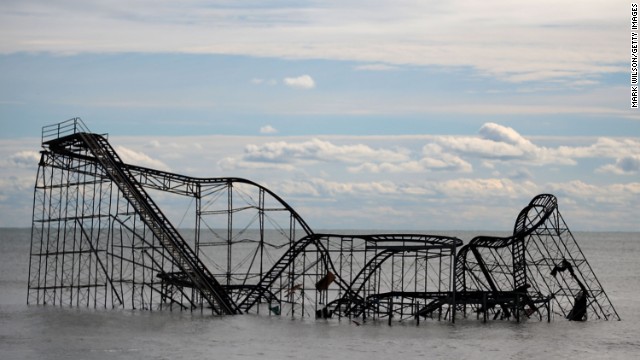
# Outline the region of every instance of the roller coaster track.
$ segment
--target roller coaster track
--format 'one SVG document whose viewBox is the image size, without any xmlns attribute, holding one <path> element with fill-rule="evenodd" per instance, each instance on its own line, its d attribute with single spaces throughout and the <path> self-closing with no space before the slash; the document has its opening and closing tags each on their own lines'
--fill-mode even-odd
<svg viewBox="0 0 640 360">
<path fill-rule="evenodd" d="M 501 306 L 505 314 L 514 309 L 524 309 L 522 298 L 535 308 L 554 300 L 559 305 L 553 311 L 578 320 L 591 316 L 608 319 L 619 317 L 557 209 L 557 199 L 551 194 L 539 194 L 518 214 L 511 237 L 477 236 L 455 253 L 462 241 L 453 237 L 416 234 L 337 235 L 315 233 L 295 210 L 271 190 L 247 179 L 233 177 L 197 178 L 124 163 L 105 136 L 91 133 L 78 118 L 43 128 L 41 171 L 34 194 L 34 229 L 32 233 L 32 247 L 40 241 L 40 249 L 31 252 L 31 257 L 29 291 L 38 296 L 38 302 L 63 302 L 95 304 L 112 301 L 113 306 L 124 306 L 130 299 L 132 308 L 175 303 L 186 309 L 208 304 L 215 314 L 238 314 L 249 311 L 260 302 L 281 301 L 284 287 L 302 276 L 302 283 L 294 286 L 309 290 L 304 281 L 333 273 L 336 279 L 326 280 L 332 287 L 316 285 L 316 299 L 305 304 L 304 296 L 299 304 L 305 309 L 315 306 L 317 316 L 334 313 L 349 317 L 391 315 L 381 312 L 374 299 L 401 297 L 400 303 L 389 300 L 389 310 L 407 299 L 416 298 L 421 309 L 411 314 L 425 316 L 446 305 L 453 309 L 470 304 L 477 309 Z M 149 195 L 149 189 L 196 198 L 196 233 L 194 251 Z M 200 246 L 216 246 L 227 245 L 226 284 L 220 284 L 208 267 L 224 271 Z M 437 291 L 428 291 L 428 258 L 446 266 L 437 270 Z M 394 270 L 409 260 L 416 272 L 412 281 L 413 289 L 405 286 L 403 269 L 394 281 Z M 238 254 L 250 247 L 249 256 L 234 264 L 231 249 L 233 244 L 241 244 Z M 201 222 L 214 232 L 212 242 L 199 243 Z M 578 309 L 578 295 L 587 298 L 587 304 Z M 160 294 L 161 301 L 152 302 L 151 294 Z M 226 237 L 215 232 L 226 225 Z M 264 251 L 264 245 L 275 247 L 274 252 Z M 76 242 L 77 230 L 85 241 Z M 83 292 L 85 287 L 95 289 L 92 294 Z M 442 291 L 439 286 L 448 282 L 447 291 Z M 239 238 L 248 229 L 256 232 Z M 236 224 L 247 225 L 239 233 Z M 386 272 L 391 268 L 391 282 Z"/>
<path fill-rule="evenodd" d="M 144 187 L 156 190 L 194 197 L 198 195 L 197 187 L 205 185 L 215 185 L 244 184 L 253 186 L 268 194 L 281 204 L 284 209 L 291 213 L 293 218 L 301 225 L 306 234 L 313 234 L 312 229 L 296 211 L 296 210 L 279 196 L 271 190 L 255 182 L 244 178 L 234 177 L 223 177 L 205 178 L 189 176 L 135 165 L 125 163 L 121 163 L 120 166 L 130 172 L 131 176 L 139 182 Z M 63 148 L 56 148 L 55 152 L 63 153 L 68 156 L 90 160 L 95 160 L 95 158 L 85 156 Z"/>
<path fill-rule="evenodd" d="M 542 194 L 533 198 L 527 206 L 519 213 L 514 226 L 513 235 L 505 238 L 480 236 L 473 239 L 457 253 L 455 269 L 455 290 L 460 294 L 470 291 L 486 291 L 488 294 L 513 291 L 514 296 L 526 296 L 531 292 L 539 298 L 544 295 L 549 302 L 552 298 L 559 305 L 557 309 L 566 317 L 576 319 L 570 315 L 575 309 L 580 294 L 590 299 L 586 306 L 590 308 L 590 314 L 598 318 L 619 319 L 618 315 L 570 231 L 559 213 L 555 196 L 548 194 Z M 556 269 L 565 267 L 579 269 L 569 275 L 561 275 Z M 500 251 L 510 250 L 509 256 Z M 512 278 L 505 277 L 508 270 Z M 500 304 L 508 315 L 504 304 Z M 501 282 L 495 281 L 500 276 Z"/>
<path fill-rule="evenodd" d="M 492 278 L 491 272 L 487 269 L 484 261 L 478 250 L 483 248 L 488 249 L 499 249 L 511 246 L 513 263 L 513 290 L 520 289 L 527 283 L 525 256 L 525 237 L 533 232 L 549 218 L 557 208 L 557 199 L 551 194 L 542 194 L 535 197 L 519 214 L 515 223 L 513 235 L 508 237 L 498 237 L 478 236 L 473 239 L 458 252 L 455 269 L 456 291 L 461 292 L 467 291 L 466 275 L 468 268 L 467 258 L 470 252 L 474 257 L 483 274 L 487 285 L 491 291 L 500 291 Z"/>
<path fill-rule="evenodd" d="M 557 199 L 552 194 L 540 194 L 533 198 L 527 206 L 520 212 L 515 223 L 513 234 L 513 236 L 524 236 L 528 235 L 540 227 L 553 213 L 557 208 Z"/>
<path fill-rule="evenodd" d="M 68 152 L 68 148 L 79 147 L 84 147 L 88 149 L 106 172 L 109 177 L 118 187 L 125 197 L 140 215 L 142 220 L 146 223 L 165 249 L 170 253 L 176 265 L 183 273 L 187 274 L 202 296 L 210 305 L 214 312 L 220 314 L 237 314 L 241 311 L 182 237 L 143 188 L 142 184 L 136 180 L 129 168 L 125 166 L 113 148 L 103 136 L 83 131 L 76 131 L 72 134 L 45 142 L 51 151 Z"/>
<path fill-rule="evenodd" d="M 293 207 L 292 207 L 278 195 L 269 189 L 257 183 L 247 179 L 235 177 L 203 178 L 189 176 L 128 164 L 123 164 L 141 183 L 143 186 L 159 190 L 181 194 L 195 196 L 196 192 L 193 188 L 204 185 L 221 184 L 245 184 L 253 186 L 268 194 L 281 204 L 284 209 L 291 213 L 292 217 L 301 225 L 306 234 L 313 234 L 312 229 L 296 211 Z"/>
<path fill-rule="evenodd" d="M 418 251 L 423 251 L 430 248 L 441 247 L 447 247 L 454 248 L 461 245 L 462 241 L 456 238 L 441 236 L 409 235 L 410 234 L 389 234 L 387 235 L 379 235 L 363 236 L 369 243 L 374 244 L 370 247 L 377 250 L 375 256 L 369 260 L 356 276 L 341 297 L 327 304 L 327 311 L 341 311 L 344 316 L 359 317 L 363 313 L 367 306 L 366 300 L 361 295 L 366 284 L 374 273 L 380 268 L 382 264 L 395 254 Z"/>
</svg>

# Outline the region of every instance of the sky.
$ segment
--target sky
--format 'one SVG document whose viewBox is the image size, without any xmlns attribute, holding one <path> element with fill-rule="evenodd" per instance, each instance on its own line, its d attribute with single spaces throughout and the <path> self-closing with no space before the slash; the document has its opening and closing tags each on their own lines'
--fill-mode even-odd
<svg viewBox="0 0 640 360">
<path fill-rule="evenodd" d="M 110 141 L 126 162 L 199 177 L 244 177 L 268 186 L 293 206 L 313 229 L 452 230 L 511 230 L 518 212 L 538 193 L 556 194 L 561 212 L 572 231 L 640 231 L 640 110 L 630 108 L 630 2 L 547 0 L 521 3 L 506 0 L 392 1 L 209 1 L 5 0 L 0 3 L 0 226 L 30 227 L 33 196 L 42 127 L 79 116 L 95 133 L 109 133 Z"/>
</svg>

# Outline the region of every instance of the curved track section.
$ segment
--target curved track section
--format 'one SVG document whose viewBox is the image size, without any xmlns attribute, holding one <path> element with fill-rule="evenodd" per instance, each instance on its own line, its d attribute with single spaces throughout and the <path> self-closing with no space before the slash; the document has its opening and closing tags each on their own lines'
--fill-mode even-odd
<svg viewBox="0 0 640 360">
<path fill-rule="evenodd" d="M 393 276 L 394 269 L 400 264 L 401 271 L 405 272 L 412 267 L 415 271 L 416 277 L 420 268 L 426 271 L 429 256 L 439 261 L 452 255 L 457 247 L 462 245 L 462 240 L 453 237 L 430 235 L 408 234 L 376 234 L 361 237 L 366 243 L 372 255 L 351 281 L 348 287 L 342 296 L 327 304 L 325 312 L 336 313 L 340 316 L 357 317 L 361 316 L 368 307 L 375 307 L 377 303 L 364 300 L 368 298 L 381 298 L 380 292 L 393 293 L 395 297 L 400 297 L 414 298 L 416 293 L 426 294 L 428 290 L 426 284 L 414 285 L 412 289 L 405 288 L 405 284 L 392 281 L 383 291 L 380 286 L 370 284 L 371 277 L 378 277 Z M 424 260 L 424 264 L 419 262 Z M 385 264 L 390 265 L 385 268 Z"/>
<path fill-rule="evenodd" d="M 462 248 L 457 257 L 456 276 L 456 290 L 461 292 L 470 290 L 491 291 L 511 291 L 526 286 L 526 278 L 524 254 L 525 250 L 525 237 L 542 227 L 557 208 L 557 199 L 551 194 L 540 194 L 532 199 L 528 205 L 522 209 L 517 217 L 514 227 L 513 235 L 508 237 L 499 237 L 479 236 L 474 238 Z"/>
<path fill-rule="evenodd" d="M 515 223 L 513 234 L 515 236 L 526 236 L 544 224 L 557 208 L 557 201 L 556 197 L 550 194 L 541 194 L 536 196 L 530 201 L 529 205 L 520 212 Z"/>
<path fill-rule="evenodd" d="M 457 256 L 455 271 L 455 290 L 459 295 L 458 307 L 464 311 L 469 304 L 477 312 L 492 312 L 494 316 L 509 317 L 520 312 L 529 317 L 550 318 L 558 314 L 571 320 L 584 320 L 588 318 L 620 319 L 559 212 L 556 196 L 548 194 L 539 194 L 517 215 L 512 237 L 476 237 L 461 249 Z M 487 298 L 493 299 L 487 304 Z"/>
</svg>

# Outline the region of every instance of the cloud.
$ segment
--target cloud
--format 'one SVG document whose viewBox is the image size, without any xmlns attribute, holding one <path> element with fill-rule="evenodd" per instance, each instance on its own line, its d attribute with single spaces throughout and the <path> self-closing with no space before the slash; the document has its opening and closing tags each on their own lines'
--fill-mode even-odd
<svg viewBox="0 0 640 360">
<path fill-rule="evenodd" d="M 270 125 L 266 125 L 260 128 L 260 133 L 263 134 L 274 134 L 278 132 L 279 131 Z"/>
<path fill-rule="evenodd" d="M 244 55 L 266 57 L 346 60 L 373 64 L 472 67 L 480 73 L 518 82 L 565 78 L 583 79 L 589 75 L 624 71 L 625 55 L 618 50 L 625 42 L 618 35 L 618 24 L 625 22 L 625 14 L 607 2 L 593 1 L 583 4 L 577 11 L 574 2 L 549 0 L 516 6 L 510 0 L 493 0 L 475 4 L 460 0 L 444 2 L 420 2 L 377 0 L 365 10 L 359 2 L 348 0 L 328 4 L 312 2 L 270 6 L 257 2 L 244 2 L 234 6 L 207 4 L 194 0 L 180 2 L 158 1 L 151 6 L 145 1 L 132 4 L 124 8 L 116 2 L 89 1 L 80 6 L 74 1 L 61 4 L 35 0 L 2 2 L 0 9 L 0 32 L 7 35 L 0 48 L 0 52 L 6 53 L 43 51 L 67 54 L 86 52 L 176 52 Z M 589 39 L 588 44 L 580 40 Z"/>
<path fill-rule="evenodd" d="M 286 163 L 259 162 L 255 161 L 246 161 L 241 158 L 233 157 L 227 157 L 218 161 L 217 164 L 223 171 L 233 171 L 241 169 L 259 170 L 264 169 L 273 169 L 291 172 L 295 170 L 296 166 Z"/>
<path fill-rule="evenodd" d="M 294 167 L 287 166 L 283 167 L 282 164 L 308 164 L 318 162 L 330 163 L 334 162 L 352 164 L 346 169 L 352 173 L 417 173 L 431 171 L 471 172 L 473 168 L 471 164 L 455 154 L 447 153 L 438 144 L 429 144 L 424 146 L 421 154 L 416 154 L 405 148 L 376 148 L 363 144 L 337 145 L 329 141 L 315 139 L 304 142 L 292 143 L 283 141 L 266 143 L 261 145 L 251 144 L 246 146 L 244 153 L 241 157 L 228 157 L 219 163 L 227 169 L 246 167 L 256 167 L 265 168 L 271 164 L 275 167 L 291 171 Z"/>
<path fill-rule="evenodd" d="M 597 157 L 616 158 L 620 158 L 640 154 L 640 141 L 633 139 L 631 139 L 598 138 L 596 142 L 588 146 L 560 146 L 557 150 L 561 156 L 579 158 L 593 158 Z"/>
<path fill-rule="evenodd" d="M 630 139 L 598 138 L 596 142 L 587 146 L 569 146 L 565 145 L 554 147 L 539 146 L 519 133 L 513 128 L 494 123 L 486 123 L 479 130 L 479 137 L 439 137 L 435 141 L 443 147 L 445 152 L 451 152 L 467 158 L 481 158 L 485 167 L 491 168 L 495 166 L 494 162 L 510 162 L 535 166 L 552 165 L 576 166 L 578 159 L 589 158 L 606 158 L 617 159 L 615 165 L 608 165 L 600 168 L 596 171 L 620 174 L 634 173 L 638 171 L 638 153 L 640 153 L 640 140 Z"/>
<path fill-rule="evenodd" d="M 434 198 L 433 197 L 453 199 L 483 199 L 499 197 L 519 197 L 525 199 L 531 194 L 536 194 L 540 187 L 533 182 L 529 181 L 516 181 L 505 178 L 463 178 L 440 181 L 417 181 L 395 182 L 387 180 L 375 181 L 363 181 L 359 182 L 330 180 L 317 178 L 308 180 L 290 181 L 284 181 L 274 185 L 274 187 L 286 194 L 304 195 L 319 197 L 335 197 L 338 202 L 341 196 L 362 196 L 366 195 L 373 196 L 377 195 L 384 196 L 393 195 L 396 200 L 414 201 L 418 199 L 407 199 L 407 195 L 417 195 Z M 375 202 L 375 196 L 370 199 Z"/>
<path fill-rule="evenodd" d="M 575 160 L 559 151 L 536 145 L 521 135 L 512 128 L 494 123 L 486 123 L 480 128 L 479 133 L 480 137 L 442 137 L 437 142 L 444 148 L 450 151 L 487 160 L 510 161 L 515 160 L 538 166 L 549 164 L 572 165 L 576 164 Z"/>
<path fill-rule="evenodd" d="M 311 181 L 319 189 L 320 193 L 325 193 L 332 196 L 337 195 L 371 194 L 397 194 L 400 190 L 397 184 L 390 181 L 355 182 L 347 182 L 331 181 L 320 179 Z"/>
<path fill-rule="evenodd" d="M 348 170 L 354 173 L 362 172 L 379 173 L 389 172 L 394 173 L 419 173 L 429 171 L 447 171 L 467 173 L 472 171 L 472 165 L 458 156 L 443 152 L 441 147 L 436 144 L 428 144 L 423 147 L 422 156 L 420 159 L 406 161 L 392 162 L 383 161 L 381 162 L 367 162 L 357 166 L 349 167 Z"/>
<path fill-rule="evenodd" d="M 394 162 L 404 161 L 408 159 L 408 155 L 406 150 L 375 149 L 367 145 L 362 144 L 348 145 L 337 145 L 325 140 L 313 139 L 312 140 L 303 142 L 291 143 L 285 141 L 271 142 L 260 145 L 251 144 L 246 146 L 242 159 L 246 161 L 272 163 L 325 162 L 331 162 L 335 161 L 347 163 L 357 163 L 369 160 L 375 160 Z"/>
<path fill-rule="evenodd" d="M 509 178 L 516 181 L 529 181 L 533 180 L 534 177 L 530 170 L 526 168 L 520 168 L 522 169 L 517 169 L 507 174 L 508 178 Z"/>
<path fill-rule="evenodd" d="M 392 71 L 397 70 L 400 68 L 398 66 L 394 66 L 386 64 L 367 64 L 365 65 L 361 65 L 355 66 L 354 70 L 363 71 Z"/>
<path fill-rule="evenodd" d="M 625 173 L 635 173 L 640 171 L 640 154 L 635 156 L 630 156 L 619 159 L 616 162 L 616 166 L 620 169 Z"/>
<path fill-rule="evenodd" d="M 526 139 L 517 132 L 512 128 L 504 126 L 494 123 L 486 123 L 480 128 L 479 133 L 482 138 L 493 141 L 497 142 L 501 142 L 521 147 L 531 147 L 533 146 L 530 141 Z"/>
<path fill-rule="evenodd" d="M 41 157 L 39 151 L 28 150 L 20 151 L 13 154 L 9 157 L 9 162 L 17 167 L 29 168 L 33 168 L 37 167 Z"/>
<path fill-rule="evenodd" d="M 283 194 L 287 194 L 289 196 L 296 196 L 300 195 L 308 197 L 316 197 L 320 196 L 320 193 L 316 186 L 310 182 L 306 181 L 302 181 L 284 180 L 273 186 L 273 188 L 279 190 L 277 191 Z"/>
<path fill-rule="evenodd" d="M 558 197 L 563 213 L 573 229 L 637 229 L 635 216 L 640 198 L 640 183 L 612 183 L 604 185 L 577 180 L 564 182 L 536 182 L 525 179 L 512 179 L 497 177 L 478 178 L 469 177 L 446 180 L 431 180 L 407 179 L 406 183 L 385 180 L 373 181 L 346 181 L 319 179 L 311 179 L 274 183 L 272 188 L 286 199 L 293 195 L 297 202 L 306 204 L 302 213 L 315 215 L 306 218 L 312 225 L 318 221 L 335 226 L 355 221 L 358 225 L 363 223 L 353 218 L 344 219 L 342 215 L 360 211 L 367 214 L 368 223 L 397 226 L 407 226 L 417 221 L 424 226 L 451 226 L 468 229 L 485 228 L 503 224 L 498 229 L 508 230 L 520 209 L 525 206 L 532 197 L 540 193 L 553 193 Z M 368 212 L 373 208 L 397 208 L 406 213 L 407 217 L 400 219 L 389 218 L 389 214 Z M 314 199 L 321 201 L 314 204 Z"/>
<path fill-rule="evenodd" d="M 473 136 L 412 135 L 396 136 L 325 136 L 318 138 L 283 136 L 277 141 L 267 136 L 223 136 L 121 137 L 114 135 L 109 138 L 120 145 L 115 148 L 125 161 L 147 167 L 171 169 L 178 173 L 203 177 L 245 177 L 267 186 L 296 208 L 312 226 L 367 228 L 374 224 L 382 228 L 458 228 L 509 229 L 516 214 L 537 193 L 552 193 L 558 196 L 562 211 L 572 229 L 587 230 L 637 230 L 637 216 L 640 199 L 640 184 L 634 177 L 638 172 L 638 149 L 640 142 L 637 138 L 531 137 L 519 133 L 516 129 L 488 122 Z M 0 183 L 0 226 L 29 226 L 31 202 L 38 153 L 33 148 L 38 146 L 40 138 L 0 140 Z M 548 160 L 566 156 L 575 163 L 567 170 L 562 163 Z M 486 150 L 494 146 L 500 157 Z M 543 161 L 552 166 L 532 166 Z M 406 213 L 407 217 L 395 218 L 399 213 Z M 156 199 L 164 202 L 168 195 Z"/>
<path fill-rule="evenodd" d="M 321 162 L 327 164 L 345 164 L 347 172 L 353 174 L 399 174 L 436 173 L 473 173 L 475 168 L 481 171 L 491 170 L 496 174 L 506 173 L 509 178 L 522 180 L 537 178 L 531 168 L 551 165 L 576 167 L 580 159 L 612 159 L 617 163 L 591 169 L 595 172 L 606 172 L 620 175 L 638 173 L 638 162 L 636 154 L 640 153 L 640 141 L 632 139 L 598 138 L 594 143 L 586 145 L 575 145 L 545 146 L 537 144 L 513 128 L 490 122 L 483 125 L 478 132 L 478 136 L 432 136 L 422 139 L 422 148 L 416 148 L 420 140 L 413 140 L 413 147 L 397 147 L 408 139 L 400 137 L 396 141 L 387 136 L 383 146 L 376 147 L 371 146 L 367 137 L 361 137 L 362 141 L 357 143 L 359 137 L 351 138 L 352 143 L 340 144 L 327 140 L 314 139 L 300 142 L 281 141 L 246 145 L 243 154 L 225 157 L 220 163 L 225 169 L 258 168 L 264 169 L 271 167 L 286 170 L 301 169 L 308 165 Z"/>
<path fill-rule="evenodd" d="M 169 170 L 170 168 L 168 165 L 161 161 L 153 158 L 142 152 L 136 151 L 126 147 L 122 146 L 116 146 L 116 151 L 125 163 L 162 170 Z"/>
<path fill-rule="evenodd" d="M 286 85 L 293 88 L 304 89 L 311 89 L 315 87 L 315 81 L 311 76 L 307 75 L 302 75 L 297 77 L 288 77 L 283 80 Z"/>
<path fill-rule="evenodd" d="M 439 182 L 432 182 L 428 184 L 429 188 L 447 198 L 460 199 L 477 199 L 515 197 L 521 197 L 526 198 L 531 194 L 535 194 L 538 190 L 538 186 L 534 183 L 530 181 L 521 181 L 517 182 L 510 179 L 502 178 L 462 178 Z"/>
<path fill-rule="evenodd" d="M 640 155 L 629 155 L 631 156 L 626 156 L 616 159 L 615 164 L 609 164 L 601 167 L 596 170 L 599 172 L 610 173 L 620 175 L 626 175 L 637 174 L 640 170 Z"/>
<path fill-rule="evenodd" d="M 32 190 L 35 183 L 36 178 L 36 174 L 21 173 L 17 176 L 13 175 L 9 176 L 0 176 L 0 193 L 4 193 L 7 199 L 10 196 L 16 197 L 16 195 L 23 196 L 26 194 L 26 191 Z"/>
<path fill-rule="evenodd" d="M 410 165 L 410 152 L 406 149 L 377 149 L 364 144 L 337 145 L 329 141 L 317 139 L 301 142 L 290 142 L 282 141 L 259 144 L 250 144 L 245 146 L 244 153 L 240 156 L 226 157 L 217 163 L 226 170 L 245 168 L 271 168 L 289 171 L 298 169 L 302 166 L 318 163 L 335 163 L 360 164 L 349 169 L 353 172 L 364 171 L 378 171 L 371 168 L 380 166 L 384 168 L 395 167 L 407 169 Z"/>
<path fill-rule="evenodd" d="M 397 195 L 403 193 L 403 186 L 390 181 L 362 181 L 360 182 L 328 180 L 320 178 L 314 178 L 314 179 L 294 181 L 284 181 L 272 185 L 272 187 L 283 194 L 302 195 L 325 198 L 330 197 L 335 197 L 334 200 L 341 201 L 345 196 L 380 195 Z"/>
<path fill-rule="evenodd" d="M 603 185 L 590 183 L 580 180 L 574 180 L 569 182 L 559 183 L 550 183 L 547 186 L 551 191 L 559 196 L 566 196 L 579 203 L 612 204 L 617 204 L 621 206 L 637 207 L 640 194 L 640 182 L 620 183 L 611 183 Z"/>
</svg>

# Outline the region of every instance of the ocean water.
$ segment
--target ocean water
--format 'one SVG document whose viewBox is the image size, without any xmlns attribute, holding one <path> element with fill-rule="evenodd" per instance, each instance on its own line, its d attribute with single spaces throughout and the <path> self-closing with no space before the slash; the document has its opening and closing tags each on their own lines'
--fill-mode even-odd
<svg viewBox="0 0 640 360">
<path fill-rule="evenodd" d="M 407 359 L 418 358 L 445 359 L 640 359 L 640 233 L 573 233 L 623 321 L 603 321 L 569 322 L 557 317 L 554 321 L 490 321 L 485 323 L 474 319 L 457 319 L 455 324 L 445 321 L 429 320 L 416 323 L 367 323 L 359 325 L 347 320 L 294 320 L 284 317 L 248 315 L 217 317 L 197 312 L 121 310 L 26 305 L 30 229 L 0 229 L 0 359 L 255 359 Z M 447 232 L 467 241 L 480 232 Z"/>
</svg>

